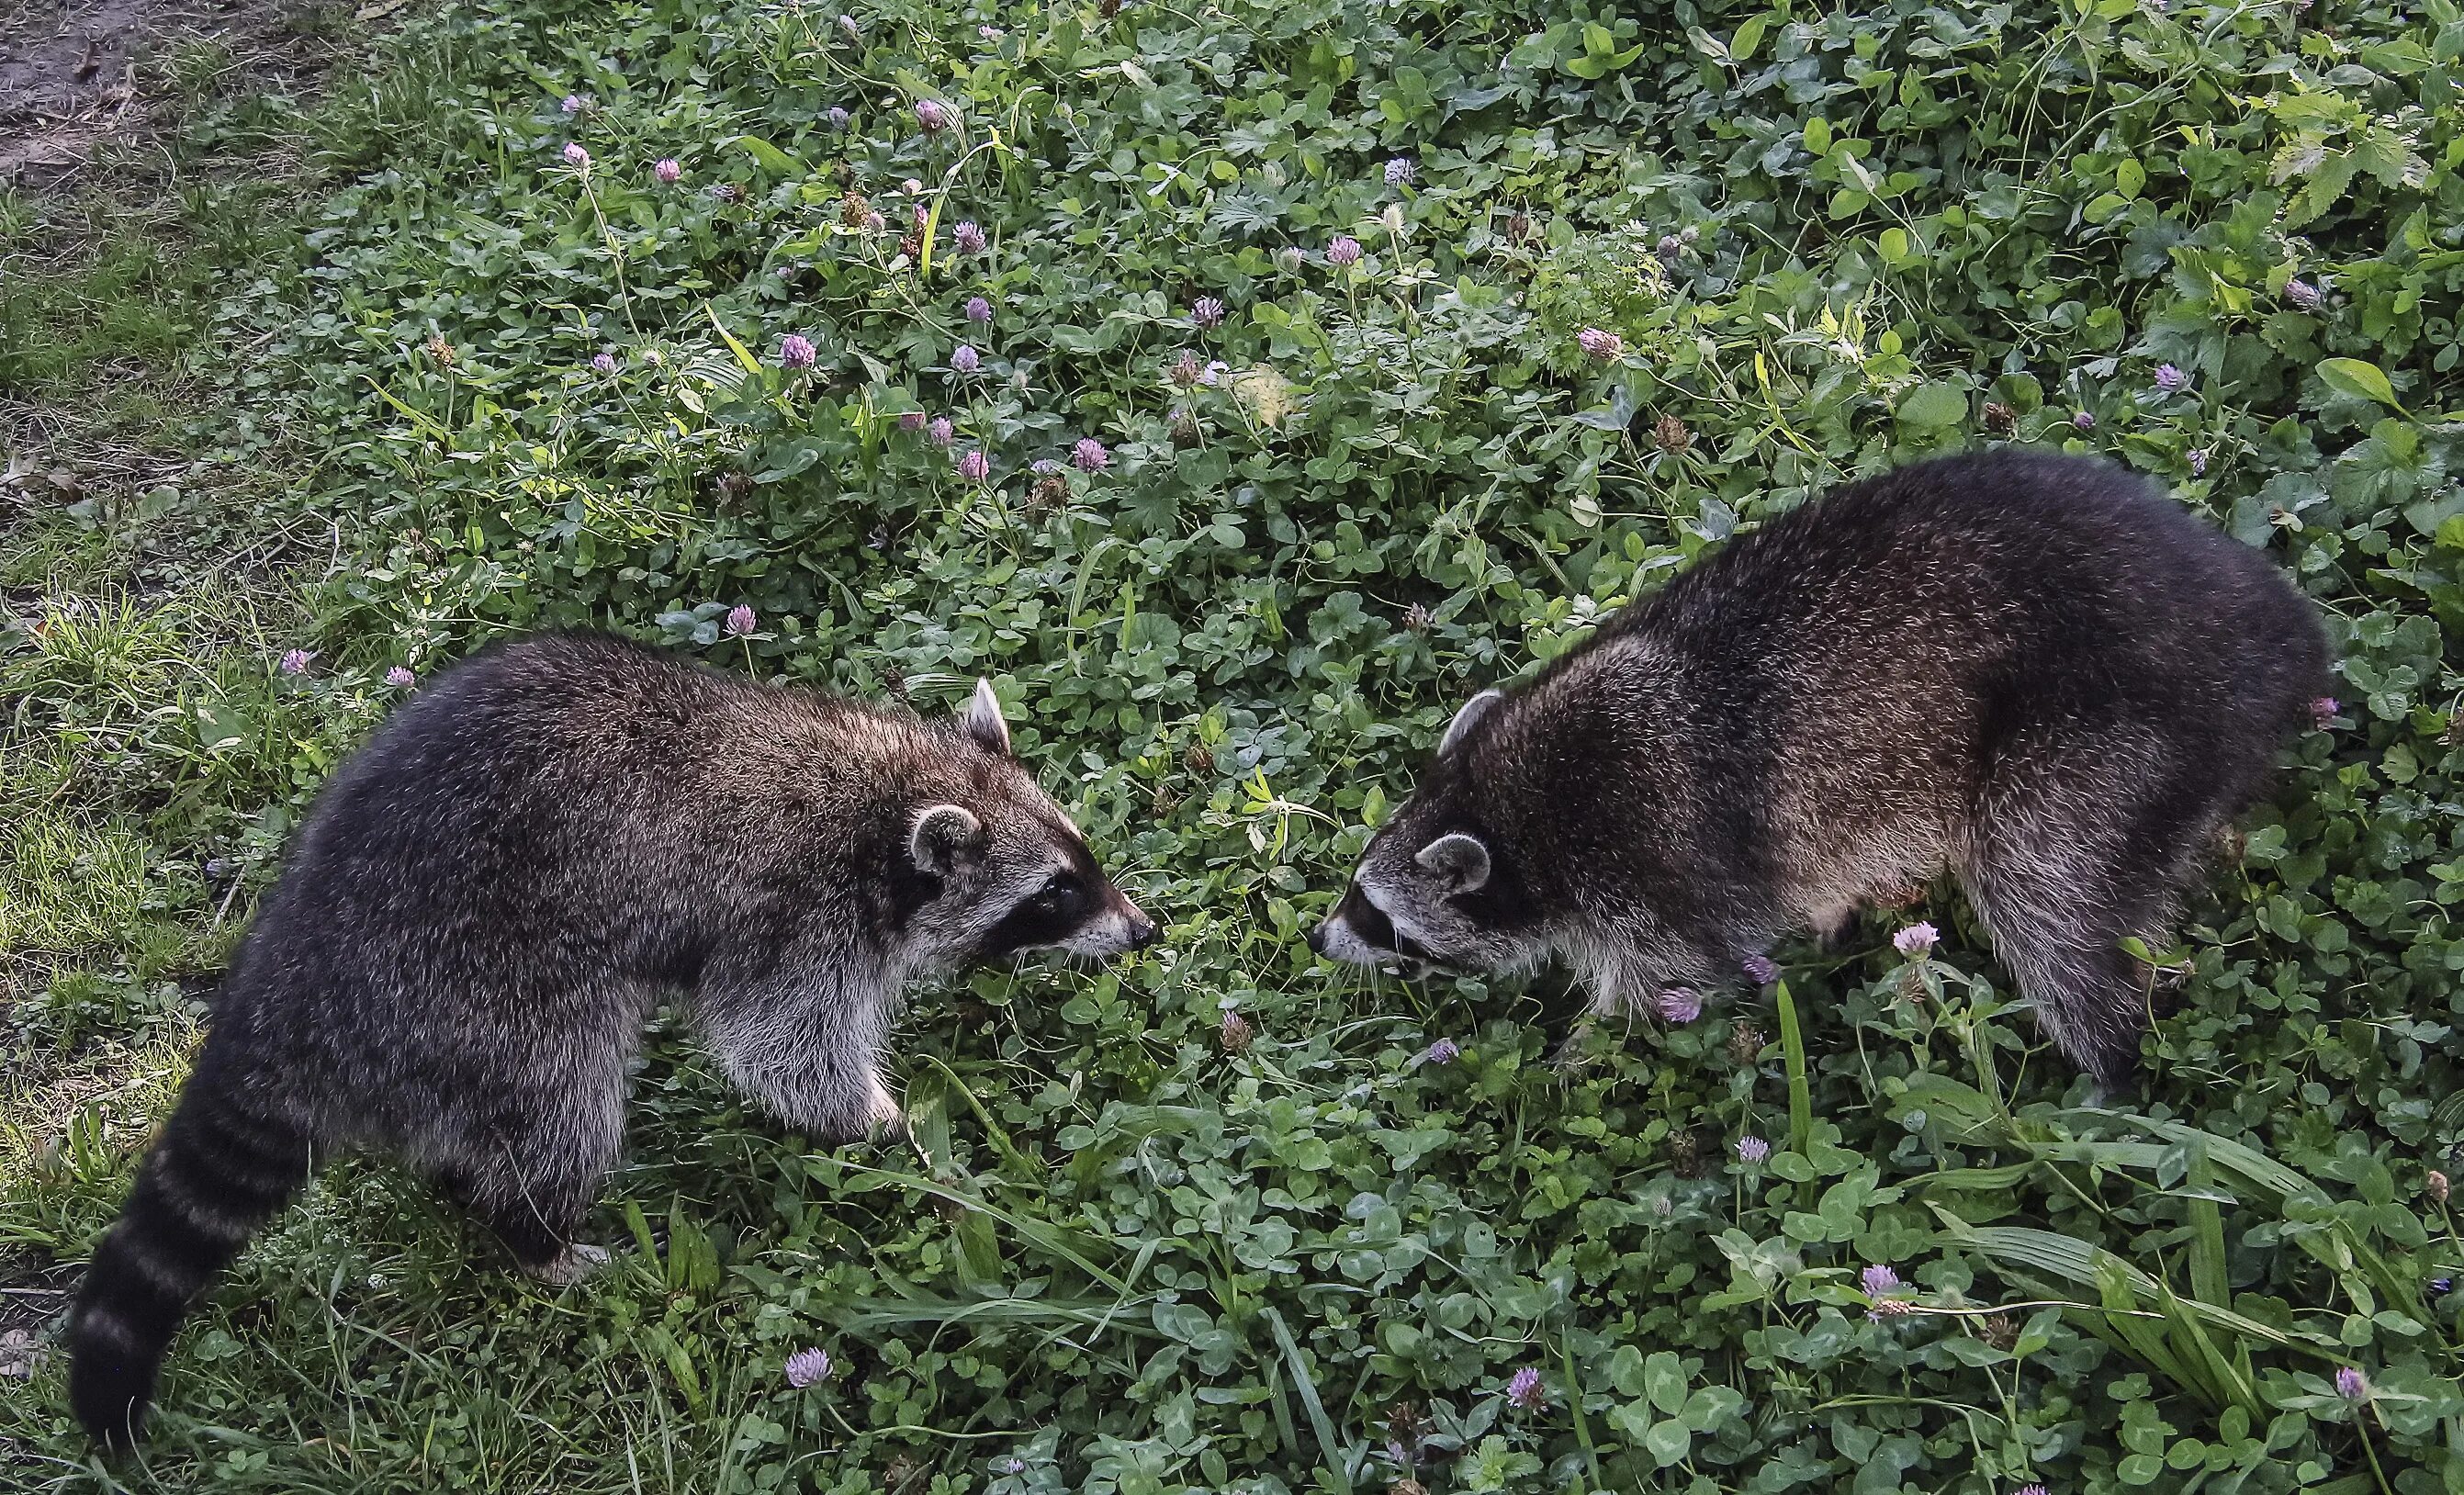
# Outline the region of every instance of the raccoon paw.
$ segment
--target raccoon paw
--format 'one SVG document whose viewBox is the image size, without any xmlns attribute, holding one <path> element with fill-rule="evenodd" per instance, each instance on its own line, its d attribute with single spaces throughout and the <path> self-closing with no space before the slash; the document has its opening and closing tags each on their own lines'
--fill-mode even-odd
<svg viewBox="0 0 2464 1495">
<path fill-rule="evenodd" d="M 1809 921 L 1809 929 L 1818 953 L 1826 956 L 1838 954 L 1858 930 L 1860 912 L 1853 906 L 1820 912 Z"/>
<path fill-rule="evenodd" d="M 893 1142 L 905 1141 L 912 1135 L 908 1117 L 901 1103 L 876 1081 L 873 1093 L 868 1105 L 865 1120 L 865 1132 L 869 1138 Z"/>
<path fill-rule="evenodd" d="M 570 1286 L 593 1275 L 610 1262 L 611 1254 L 605 1247 L 583 1242 L 575 1242 L 567 1245 L 558 1256 L 543 1264 L 523 1266 L 525 1274 L 542 1283 L 559 1288 Z"/>
</svg>

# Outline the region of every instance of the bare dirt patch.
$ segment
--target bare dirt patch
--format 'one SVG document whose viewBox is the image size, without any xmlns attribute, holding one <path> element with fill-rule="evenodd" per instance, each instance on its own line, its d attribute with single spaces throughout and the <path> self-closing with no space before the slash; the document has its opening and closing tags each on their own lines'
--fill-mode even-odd
<svg viewBox="0 0 2464 1495">
<path fill-rule="evenodd" d="M 29 0 L 0 15 L 0 183 L 50 187 L 75 176 L 102 150 L 143 143 L 180 80 L 165 63 L 189 43 L 198 69 L 209 75 L 236 66 L 275 86 L 314 74 L 319 60 L 313 38 L 320 11 L 297 0 Z"/>
<path fill-rule="evenodd" d="M 77 1276 L 76 1264 L 58 1264 L 33 1268 L 18 1263 L 0 1262 L 0 1278 L 9 1284 L 0 1287 L 0 1377 L 26 1379 L 41 1367 L 50 1347 L 42 1342 L 42 1330 L 64 1311 Z"/>
</svg>

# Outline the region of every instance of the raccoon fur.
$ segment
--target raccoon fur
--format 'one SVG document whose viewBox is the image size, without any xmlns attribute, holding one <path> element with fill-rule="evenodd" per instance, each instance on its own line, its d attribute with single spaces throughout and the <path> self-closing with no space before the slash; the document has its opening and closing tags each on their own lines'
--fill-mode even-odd
<svg viewBox="0 0 2464 1495">
<path fill-rule="evenodd" d="M 573 1239 L 620 1147 L 627 1068 L 659 999 L 679 994 L 731 1080 L 789 1124 L 833 1141 L 901 1122 L 877 1063 L 902 983 L 1039 948 L 1101 957 L 1148 945 L 1156 927 L 1105 878 L 1068 819 L 1018 761 L 988 683 L 953 723 L 935 723 L 724 675 L 614 637 L 546 636 L 488 649 L 438 676 L 331 776 L 221 987 L 194 1069 L 86 1277 L 70 1329 L 72 1404 L 84 1427 L 108 1443 L 134 1439 L 169 1340 L 196 1295 L 329 1155 L 343 1148 L 385 1150 L 436 1179 L 495 1231 L 525 1269 L 565 1281 L 596 1253 Z"/>
<path fill-rule="evenodd" d="M 1318 953 L 1354 963 L 1509 972 L 1562 958 L 1604 1013 L 1639 1010 L 1663 987 L 1733 981 L 1792 928 L 1837 934 L 1869 903 L 1951 868 L 2054 1044 L 2101 1081 L 2120 1081 L 2136 1066 L 2148 976 L 2121 947 L 2127 936 L 2161 945 L 2179 892 L 2213 838 L 2262 789 L 2280 741 L 2326 688 L 2329 651 L 2315 609 L 2260 552 L 2216 533 L 2146 481 L 2100 461 L 2011 450 L 1929 461 L 1839 488 L 1744 537 L 1624 610 L 1521 688 L 1478 693 L 1455 715 L 1413 796 L 1371 840 L 1344 897 L 1309 940 Z"/>
</svg>

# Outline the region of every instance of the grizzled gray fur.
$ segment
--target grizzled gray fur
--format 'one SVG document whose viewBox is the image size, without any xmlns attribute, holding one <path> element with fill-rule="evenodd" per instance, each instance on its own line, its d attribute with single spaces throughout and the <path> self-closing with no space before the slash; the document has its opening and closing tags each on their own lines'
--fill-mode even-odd
<svg viewBox="0 0 2464 1495">
<path fill-rule="evenodd" d="M 133 1439 L 168 1341 L 195 1295 L 336 1149 L 383 1149 L 436 1177 L 492 1226 L 527 1269 L 567 1280 L 595 1254 L 573 1238 L 621 1144 L 627 1065 L 661 997 L 679 993 L 731 1078 L 790 1124 L 834 1140 L 902 1123 L 877 1065 L 902 983 L 1040 947 L 1101 957 L 1149 944 L 1155 927 L 1102 875 L 1073 824 L 1011 755 L 1007 728 L 987 684 L 954 723 L 940 724 L 727 676 L 614 638 L 561 635 L 492 649 L 445 672 L 396 714 L 323 788 L 218 996 L 197 1066 L 89 1273 L 72 1328 L 72 1403 L 97 1438 Z"/>
<path fill-rule="evenodd" d="M 1936 460 L 1843 487 L 1744 537 L 1620 613 L 1522 688 L 1479 693 L 1454 718 L 1414 796 L 1372 840 L 1336 912 L 1310 937 L 1318 952 L 1355 963 L 1515 971 L 1560 957 L 1587 983 L 1599 1012 L 1637 1011 L 1664 986 L 1733 980 L 1792 927 L 1837 934 L 1870 902 L 1952 868 L 2046 1032 L 2068 1057 L 2108 1082 L 2134 1068 L 2147 1007 L 2147 974 L 2120 948 L 2132 935 L 2157 946 L 2205 846 L 2262 788 L 2279 743 L 2326 686 L 2328 649 L 2314 608 L 2260 552 L 2216 533 L 2145 481 L 2100 461 L 2010 451 Z"/>
</svg>

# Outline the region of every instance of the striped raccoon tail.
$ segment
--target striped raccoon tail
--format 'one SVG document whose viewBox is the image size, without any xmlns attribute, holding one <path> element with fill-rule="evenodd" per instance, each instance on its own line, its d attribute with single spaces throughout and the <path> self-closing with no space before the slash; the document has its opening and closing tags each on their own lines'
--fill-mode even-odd
<svg viewBox="0 0 2464 1495">
<path fill-rule="evenodd" d="M 71 1405 L 89 1435 L 111 1448 L 124 1447 L 136 1439 L 169 1342 L 197 1296 L 242 1250 L 253 1234 L 305 1183 L 312 1169 L 310 1138 L 294 1125 L 253 1113 L 200 1066 L 145 1159 L 120 1220 L 101 1240 L 85 1277 L 69 1330 Z"/>
</svg>

